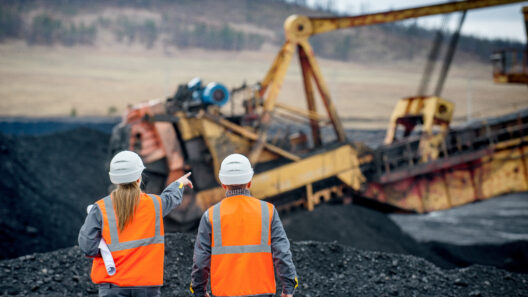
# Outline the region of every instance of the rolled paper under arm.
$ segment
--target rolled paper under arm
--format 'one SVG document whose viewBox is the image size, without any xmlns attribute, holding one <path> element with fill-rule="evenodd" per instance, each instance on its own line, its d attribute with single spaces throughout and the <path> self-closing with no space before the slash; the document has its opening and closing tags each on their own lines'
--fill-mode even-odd
<svg viewBox="0 0 528 297">
<path fill-rule="evenodd" d="M 108 247 L 108 246 L 103 238 L 101 238 L 99 245 L 99 249 L 106 269 L 108 274 L 110 276 L 115 274 L 116 270 L 115 262 L 114 261 L 111 253 Z M 94 205 L 89 205 L 87 208 L 87 213 L 89 213 L 93 206 Z"/>
</svg>

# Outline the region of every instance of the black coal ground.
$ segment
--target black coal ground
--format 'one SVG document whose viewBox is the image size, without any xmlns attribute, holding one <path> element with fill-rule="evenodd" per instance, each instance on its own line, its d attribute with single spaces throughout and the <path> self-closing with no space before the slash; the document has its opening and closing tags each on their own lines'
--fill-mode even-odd
<svg viewBox="0 0 528 297">
<path fill-rule="evenodd" d="M 0 259 L 10 258 L 35 252 L 43 252 L 76 245 L 78 231 L 84 220 L 87 206 L 106 193 L 109 182 L 105 167 L 108 151 L 109 135 L 92 129 L 79 128 L 69 131 L 39 136 L 12 136 L 0 134 Z"/>
<path fill-rule="evenodd" d="M 454 268 L 453 264 L 439 257 L 407 235 L 383 213 L 356 205 L 318 205 L 313 212 L 298 211 L 282 216 L 282 221 L 289 238 L 295 241 L 307 240 L 327 242 L 336 241 L 345 245 L 364 250 L 406 254 L 410 254 L 424 258 L 443 268 Z"/>
<path fill-rule="evenodd" d="M 528 296 L 528 274 L 517 274 L 494 268 L 475 265 L 468 268 L 447 270 L 443 270 L 420 258 L 405 255 L 359 250 L 335 243 L 305 242 L 293 242 L 291 248 L 300 283 L 296 296 L 452 296 Z M 4 296 L 97 296 L 97 289 L 89 279 L 90 260 L 83 257 L 77 246 L 42 254 L 34 254 L 0 262 L 0 293 Z M 162 296 L 189 296 L 190 275 L 194 238 L 193 234 L 167 234 L 166 239 L 165 276 Z"/>
<path fill-rule="evenodd" d="M 381 296 L 385 294 L 404 296 L 458 296 L 462 295 L 487 296 L 520 296 L 516 290 L 526 287 L 526 275 L 520 275 L 488 267 L 475 266 L 459 270 L 442 270 L 423 260 L 411 257 L 386 253 L 414 254 L 424 258 L 441 267 L 453 267 L 453 253 L 460 266 L 480 262 L 481 258 L 507 255 L 510 251 L 497 252 L 498 246 L 484 254 L 476 254 L 474 249 L 465 250 L 471 257 L 458 253 L 458 249 L 451 249 L 451 258 L 440 257 L 433 248 L 418 244 L 405 234 L 383 213 L 353 205 L 321 205 L 312 213 L 299 211 L 282 216 L 289 236 L 294 240 L 338 241 L 349 246 L 341 246 L 335 243 L 294 242 L 293 249 L 302 284 L 299 293 L 305 296 L 333 295 L 338 296 Z M 27 136 L 19 137 L 0 135 L 0 198 L 0 259 L 11 258 L 36 252 L 48 251 L 75 245 L 79 229 L 84 219 L 86 206 L 107 193 L 108 181 L 105 166 L 109 135 L 90 129 L 80 128 L 73 130 L 42 136 Z M 81 256 L 77 248 L 68 248 L 45 254 L 38 254 L 0 262 L 0 294 L 56 296 L 85 295 L 96 292 L 89 280 L 89 261 Z M 177 234 L 168 236 L 165 296 L 187 296 L 192 247 L 190 235 Z M 526 249 L 519 254 L 521 266 L 527 267 Z M 351 247 L 380 252 L 358 251 Z M 491 264 L 501 267 L 499 259 Z"/>
<path fill-rule="evenodd" d="M 528 272 L 528 242 L 522 240 L 503 243 L 475 243 L 470 245 L 442 242 L 441 232 L 448 232 L 452 226 L 443 227 L 438 224 L 429 228 L 428 231 L 439 236 L 435 240 L 424 243 L 420 243 L 405 233 L 385 214 L 375 210 L 355 205 L 327 205 L 318 205 L 313 212 L 297 211 L 282 216 L 282 221 L 289 238 L 295 241 L 302 240 L 327 241 L 336 241 L 342 244 L 360 249 L 413 255 L 424 258 L 438 266 L 444 268 L 466 267 L 472 264 L 480 264 L 493 266 L 516 272 Z M 481 232 L 477 227 L 473 232 Z M 504 217 L 500 217 L 501 221 L 505 221 Z M 488 222 L 493 218 L 489 215 Z M 505 202 L 504 198 L 498 198 Z M 440 228 L 448 228 L 447 231 Z"/>
</svg>

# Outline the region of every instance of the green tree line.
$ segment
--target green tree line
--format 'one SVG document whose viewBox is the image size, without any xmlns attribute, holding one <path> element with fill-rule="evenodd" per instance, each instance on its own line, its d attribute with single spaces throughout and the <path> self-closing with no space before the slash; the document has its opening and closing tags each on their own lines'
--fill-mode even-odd
<svg viewBox="0 0 528 297">
<path fill-rule="evenodd" d="M 181 48 L 197 47 L 199 48 L 225 50 L 233 50 L 237 51 L 245 49 L 254 50 L 260 49 L 265 40 L 264 37 L 258 34 L 241 32 L 234 29 L 226 24 L 221 27 L 212 26 L 202 23 L 198 23 L 190 26 L 171 27 L 173 28 L 172 36 L 170 40 L 171 44 Z"/>
<path fill-rule="evenodd" d="M 25 36 L 27 43 L 31 45 L 35 44 L 52 45 L 56 43 L 60 43 L 67 46 L 80 45 L 92 45 L 96 37 L 97 31 L 95 24 L 87 25 L 83 23 L 78 24 L 72 23 L 65 23 L 46 14 L 42 14 L 34 17 L 30 28 Z"/>
<path fill-rule="evenodd" d="M 20 16 L 16 8 L 7 7 L 0 5 L 0 41 L 10 38 L 20 38 L 22 35 L 22 21 Z"/>
<path fill-rule="evenodd" d="M 34 45 L 38 44 L 49 45 L 59 43 L 67 46 L 71 46 L 79 44 L 93 44 L 97 34 L 97 29 L 95 24 L 85 25 L 84 23 L 76 24 L 72 22 L 64 22 L 45 13 L 34 16 L 30 25 L 25 25 L 21 18 L 20 14 L 17 8 L 7 7 L 0 6 L 0 43 L 9 39 L 24 39 L 30 45 Z"/>
<path fill-rule="evenodd" d="M 62 20 L 48 13 L 44 13 L 34 16 L 29 24 L 24 24 L 17 9 L 0 7 L 0 42 L 10 39 L 24 39 L 30 45 L 46 45 L 61 44 L 66 46 L 83 45 L 92 45 L 96 41 L 99 30 L 109 30 L 118 42 L 122 42 L 127 44 L 138 43 L 142 44 L 147 48 L 151 48 L 164 36 L 169 38 L 163 38 L 168 44 L 182 48 L 195 47 L 216 50 L 259 50 L 265 40 L 263 36 L 253 33 L 247 33 L 233 28 L 227 24 L 215 26 L 198 22 L 192 22 L 187 25 L 183 26 L 181 20 L 163 20 L 160 24 L 151 19 L 143 20 L 137 20 L 127 16 L 121 15 L 113 19 L 100 17 L 97 21 L 90 24 L 78 23 Z"/>
<path fill-rule="evenodd" d="M 70 46 L 95 44 L 98 36 L 101 32 L 110 32 L 118 42 L 129 44 L 141 44 L 150 49 L 157 43 L 184 48 L 202 48 L 214 50 L 259 50 L 265 42 L 273 42 L 279 46 L 284 42 L 284 33 L 277 19 L 270 25 L 269 20 L 288 5 L 294 8 L 306 5 L 307 1 L 301 0 L 274 0 L 263 6 L 257 0 L 240 0 L 243 5 L 232 7 L 233 13 L 229 18 L 217 17 L 208 22 L 198 20 L 192 15 L 184 16 L 173 14 L 167 7 L 177 7 L 182 11 L 196 9 L 195 1 L 188 0 L 174 4 L 167 0 L 118 1 L 110 3 L 100 0 L 94 0 L 91 5 L 84 0 L 52 0 L 45 2 L 27 0 L 11 1 L 7 0 L 0 7 L 0 42 L 10 39 L 25 39 L 29 45 L 40 44 L 48 45 L 59 44 Z M 343 30 L 315 36 L 309 39 L 317 56 L 333 59 L 363 61 L 411 60 L 418 57 L 426 57 L 433 40 L 435 31 L 422 28 L 412 22 L 394 23 Z M 504 48 L 521 48 L 525 46 L 519 42 L 506 40 L 492 40 L 462 35 L 457 46 L 459 50 L 487 62 L 493 50 Z M 101 10 L 108 6 L 121 7 L 134 7 L 160 13 L 161 19 L 144 19 L 120 15 L 102 18 L 88 24 L 71 21 L 76 15 L 85 10 Z M 241 14 L 243 22 L 275 32 L 273 36 L 264 35 L 240 29 L 230 23 L 238 23 L 232 19 Z M 29 19 L 22 19 L 21 14 L 35 9 L 41 5 L 54 13 L 41 13 Z M 336 2 L 328 0 L 321 9 L 331 14 Z"/>
</svg>

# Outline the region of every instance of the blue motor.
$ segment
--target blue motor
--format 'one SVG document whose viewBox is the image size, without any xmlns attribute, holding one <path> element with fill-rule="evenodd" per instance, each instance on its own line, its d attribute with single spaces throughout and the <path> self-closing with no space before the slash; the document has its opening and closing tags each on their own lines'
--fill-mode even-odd
<svg viewBox="0 0 528 297">
<path fill-rule="evenodd" d="M 167 99 L 166 104 L 167 111 L 171 112 L 184 111 L 191 114 L 196 113 L 208 106 L 215 105 L 220 107 L 226 104 L 229 100 L 230 94 L 227 88 L 222 84 L 216 82 L 212 82 L 203 87 L 202 86 L 202 82 L 200 78 L 197 77 L 192 79 L 189 83 L 179 85 L 177 90 L 174 96 Z"/>
<path fill-rule="evenodd" d="M 205 88 L 202 87 L 202 83 L 200 78 L 196 77 L 187 84 L 187 88 L 192 92 L 192 100 L 200 100 L 204 104 L 208 105 L 213 104 L 221 107 L 228 102 L 229 98 L 229 92 L 227 88 L 222 84 L 216 82 L 212 82 L 208 84 Z"/>
<path fill-rule="evenodd" d="M 212 82 L 207 85 L 203 91 L 202 96 L 202 101 L 207 104 L 214 104 L 220 106 L 222 106 L 228 102 L 229 98 L 229 92 L 226 87 L 222 84 L 214 82 Z"/>
</svg>

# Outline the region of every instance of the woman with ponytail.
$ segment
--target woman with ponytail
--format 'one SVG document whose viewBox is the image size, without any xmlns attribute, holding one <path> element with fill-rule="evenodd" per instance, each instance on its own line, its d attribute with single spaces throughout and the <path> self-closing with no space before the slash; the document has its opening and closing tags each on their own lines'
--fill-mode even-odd
<svg viewBox="0 0 528 297">
<path fill-rule="evenodd" d="M 124 151 L 115 155 L 110 164 L 110 181 L 118 186 L 111 194 L 97 201 L 90 210 L 84 224 L 81 228 L 78 239 L 80 248 L 86 256 L 93 258 L 91 277 L 93 282 L 99 285 L 99 296 L 111 297 L 116 296 L 160 296 L 160 288 L 163 284 L 164 240 L 163 216 L 169 213 L 181 203 L 185 186 L 193 187 L 188 173 L 169 185 L 160 195 L 142 193 L 139 186 L 141 182 L 141 173 L 145 168 L 140 158 L 136 153 L 129 151 Z M 109 273 L 101 256 L 100 247 L 108 248 L 115 264 L 115 271 Z"/>
</svg>

